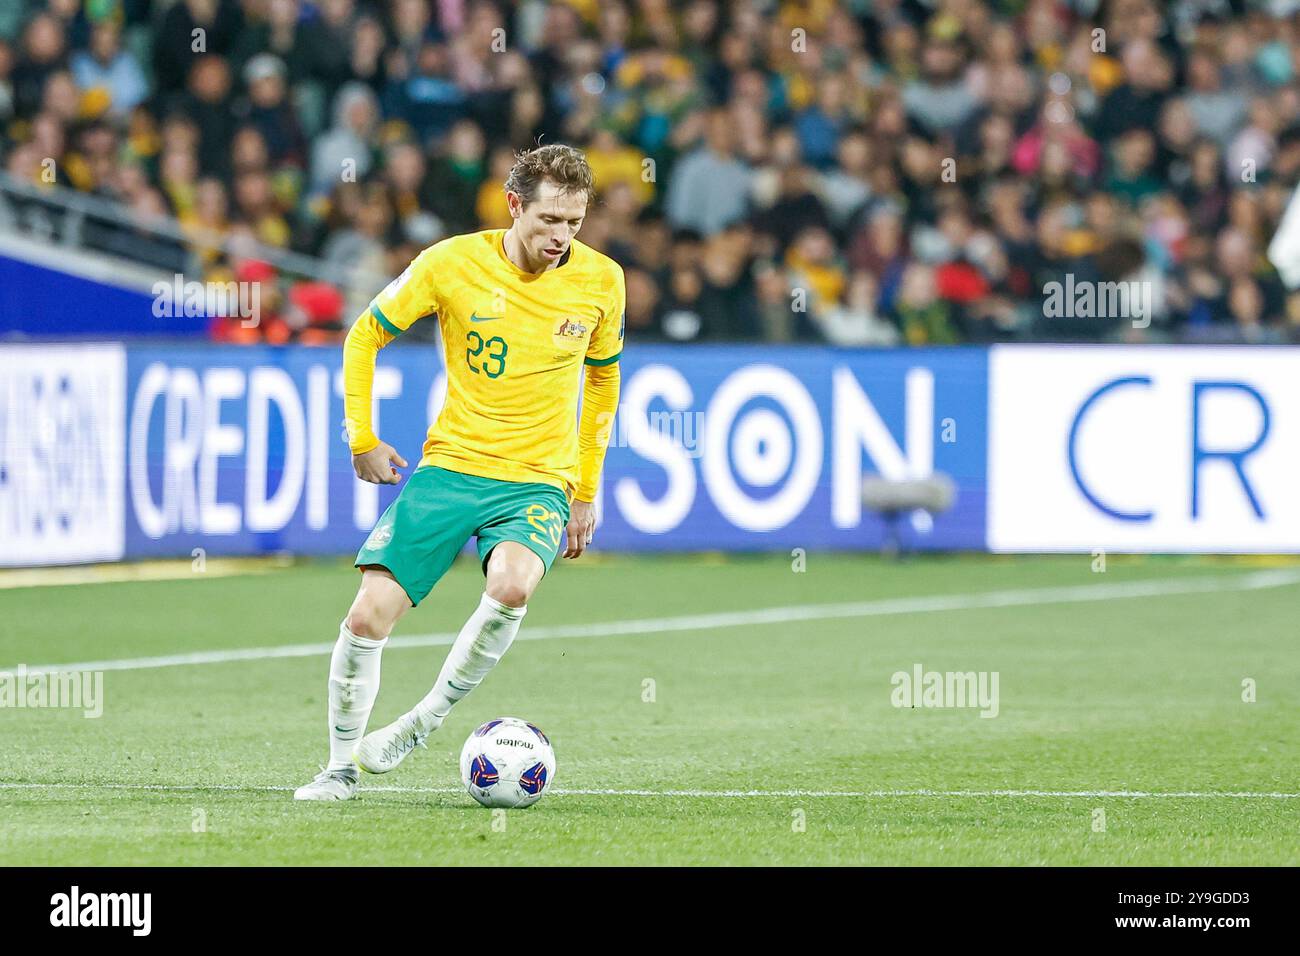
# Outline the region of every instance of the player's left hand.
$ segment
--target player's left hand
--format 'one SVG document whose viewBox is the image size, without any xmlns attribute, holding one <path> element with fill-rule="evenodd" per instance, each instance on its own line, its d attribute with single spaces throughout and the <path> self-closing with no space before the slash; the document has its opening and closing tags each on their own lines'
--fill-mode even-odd
<svg viewBox="0 0 1300 956">
<path fill-rule="evenodd" d="M 576 558 L 582 555 L 593 537 L 595 525 L 595 509 L 593 503 L 574 499 L 571 505 L 571 517 L 566 529 L 567 539 L 566 548 L 563 554 L 563 558 Z"/>
</svg>

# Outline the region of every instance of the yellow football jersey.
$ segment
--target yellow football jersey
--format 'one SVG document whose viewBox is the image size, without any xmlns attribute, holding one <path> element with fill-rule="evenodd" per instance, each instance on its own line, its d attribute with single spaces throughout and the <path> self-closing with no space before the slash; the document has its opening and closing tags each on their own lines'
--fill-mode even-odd
<svg viewBox="0 0 1300 956">
<path fill-rule="evenodd" d="M 579 478 L 577 415 L 582 365 L 606 366 L 619 361 L 624 331 L 625 286 L 622 268 L 609 257 L 574 239 L 564 262 L 540 274 L 527 273 L 511 263 L 504 249 L 504 229 L 453 236 L 426 249 L 371 302 L 369 314 L 391 341 L 419 319 L 436 316 L 441 330 L 448 378 L 447 397 L 443 409 L 428 431 L 422 463 L 463 473 L 509 481 L 541 481 L 573 493 Z M 367 436 L 353 430 L 353 452 L 366 451 Z"/>
</svg>

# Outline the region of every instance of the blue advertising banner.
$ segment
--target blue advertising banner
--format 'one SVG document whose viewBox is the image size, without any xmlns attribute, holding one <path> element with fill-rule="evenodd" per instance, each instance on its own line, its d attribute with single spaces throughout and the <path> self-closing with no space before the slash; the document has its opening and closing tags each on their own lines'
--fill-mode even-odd
<svg viewBox="0 0 1300 956">
<path fill-rule="evenodd" d="M 919 513 L 904 522 L 903 538 L 920 548 L 981 548 L 984 537 L 987 372 L 982 350 L 927 349 L 882 351 L 720 346 L 630 348 L 623 360 L 623 385 L 617 430 L 604 473 L 602 544 L 610 548 L 668 550 L 878 547 L 884 535 L 884 523 L 862 507 L 862 479 L 871 473 L 899 479 L 946 473 L 957 485 L 954 508 L 932 521 Z"/>
<path fill-rule="evenodd" d="M 931 522 L 921 513 L 904 522 L 904 539 L 921 548 L 982 548 L 984 543 L 987 353 L 977 350 L 840 351 L 820 348 L 634 347 L 624 355 L 621 407 L 602 482 L 600 547 L 623 550 L 860 548 L 880 545 L 885 529 L 879 518 L 863 510 L 861 488 L 865 473 L 903 478 L 945 471 L 957 485 L 955 506 Z M 213 555 L 284 550 L 307 554 L 345 553 L 356 549 L 397 490 L 355 480 L 343 432 L 340 350 L 304 348 L 129 347 L 127 354 L 125 429 L 126 557 L 185 555 L 200 546 Z M 431 346 L 397 346 L 381 352 L 374 383 L 376 430 L 413 464 L 446 390 L 441 353 Z"/>
<path fill-rule="evenodd" d="M 248 554 L 280 550 L 309 554 L 340 553 L 357 548 L 397 490 L 356 480 L 342 426 L 341 353 L 339 349 L 276 347 L 140 347 L 127 350 L 126 551 L 128 556 L 181 555 L 201 546 L 208 554 Z M 427 425 L 429 390 L 442 362 L 433 349 L 411 348 L 386 353 L 375 376 L 376 425 L 392 443 L 415 449 Z"/>
<path fill-rule="evenodd" d="M 1300 349 L 1011 346 L 880 351 L 695 345 L 632 347 L 624 354 L 621 402 L 598 498 L 597 548 L 625 551 L 867 549 L 881 545 L 887 526 L 861 503 L 864 477 L 913 478 L 943 473 L 956 487 L 953 506 L 932 519 L 921 511 L 902 516 L 898 531 L 912 548 L 1011 551 L 1300 552 L 1300 505 L 1292 490 L 1300 451 Z M 344 435 L 340 349 L 296 347 L 135 346 L 118 343 L 0 346 L 0 567 L 207 554 L 354 553 L 399 489 L 357 481 Z M 376 430 L 413 465 L 446 393 L 441 352 L 433 346 L 398 345 L 382 351 L 374 376 Z"/>
</svg>

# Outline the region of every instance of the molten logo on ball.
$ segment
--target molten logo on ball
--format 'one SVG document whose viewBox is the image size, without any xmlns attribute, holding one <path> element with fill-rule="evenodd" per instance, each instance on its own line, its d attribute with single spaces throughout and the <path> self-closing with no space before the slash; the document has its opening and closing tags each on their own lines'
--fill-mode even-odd
<svg viewBox="0 0 1300 956">
<path fill-rule="evenodd" d="M 496 808 L 521 808 L 529 806 L 539 800 L 553 781 L 555 774 L 555 758 L 553 749 L 546 735 L 534 725 L 516 718 L 506 717 L 487 722 L 470 734 L 462 750 L 460 763 L 463 782 L 471 795 L 484 806 Z"/>
</svg>

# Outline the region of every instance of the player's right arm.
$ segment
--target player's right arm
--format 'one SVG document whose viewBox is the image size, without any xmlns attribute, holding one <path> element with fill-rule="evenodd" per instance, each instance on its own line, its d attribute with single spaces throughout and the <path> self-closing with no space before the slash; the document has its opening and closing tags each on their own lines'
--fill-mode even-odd
<svg viewBox="0 0 1300 956">
<path fill-rule="evenodd" d="M 407 463 L 394 448 L 379 439 L 372 427 L 372 386 L 377 353 L 419 319 L 436 311 L 429 259 L 432 247 L 420 254 L 401 275 L 380 292 L 353 325 L 344 343 L 343 367 L 345 420 L 355 471 L 359 478 L 369 482 L 395 484 L 401 477 L 394 466 L 406 467 Z"/>
<path fill-rule="evenodd" d="M 368 310 L 353 325 L 344 343 L 343 371 L 345 416 L 354 469 L 358 477 L 368 482 L 396 484 L 401 477 L 393 466 L 406 467 L 407 463 L 393 448 L 375 435 L 372 428 L 372 385 L 377 352 L 395 338 L 381 326 Z"/>
</svg>

